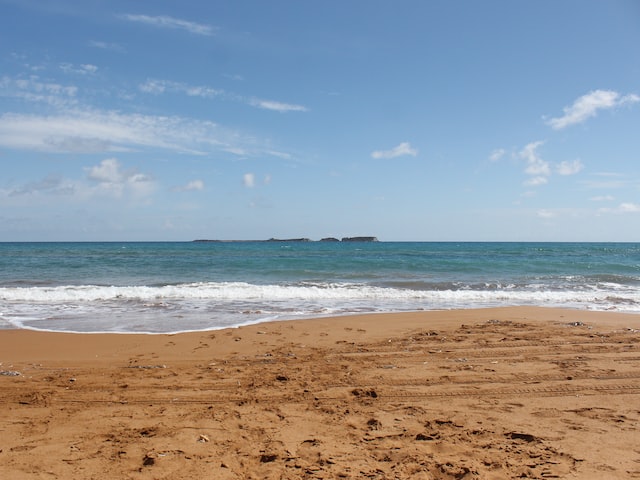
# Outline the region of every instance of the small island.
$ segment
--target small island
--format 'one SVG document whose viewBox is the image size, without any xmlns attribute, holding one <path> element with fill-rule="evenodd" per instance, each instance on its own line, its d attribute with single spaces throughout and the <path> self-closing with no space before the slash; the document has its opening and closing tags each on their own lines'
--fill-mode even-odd
<svg viewBox="0 0 640 480">
<path fill-rule="evenodd" d="M 291 238 L 285 239 L 271 238 L 265 241 L 270 242 L 308 242 L 312 241 L 308 238 L 303 238 L 305 237 L 301 238 Z"/>
<path fill-rule="evenodd" d="M 378 241 L 377 237 L 369 236 L 360 236 L 356 237 L 343 237 L 341 241 L 344 242 L 376 242 Z"/>
<path fill-rule="evenodd" d="M 314 241 L 306 237 L 281 239 L 272 237 L 266 240 L 227 240 L 205 239 L 197 239 L 192 242 L 199 243 L 237 243 L 260 242 L 310 242 Z M 320 242 L 378 242 L 379 240 L 374 236 L 357 236 L 353 237 L 343 237 L 340 239 L 333 237 L 326 237 L 321 239 Z"/>
</svg>

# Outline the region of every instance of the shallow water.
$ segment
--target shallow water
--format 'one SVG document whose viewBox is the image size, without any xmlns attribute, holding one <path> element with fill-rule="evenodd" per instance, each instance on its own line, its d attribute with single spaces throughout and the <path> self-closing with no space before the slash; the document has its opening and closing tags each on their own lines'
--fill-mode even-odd
<svg viewBox="0 0 640 480">
<path fill-rule="evenodd" d="M 367 312 L 423 310 L 521 305 L 535 305 L 629 312 L 640 312 L 640 243 L 518 243 L 392 242 L 353 243 L 315 242 L 116 242 L 112 243 L 0 243 L 0 328 L 27 328 L 45 330 L 91 332 L 172 332 L 223 328 L 269 320 Z"/>
</svg>

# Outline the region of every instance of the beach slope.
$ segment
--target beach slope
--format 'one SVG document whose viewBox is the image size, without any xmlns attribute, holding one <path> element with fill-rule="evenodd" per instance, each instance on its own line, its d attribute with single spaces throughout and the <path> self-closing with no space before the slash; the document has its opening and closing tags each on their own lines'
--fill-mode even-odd
<svg viewBox="0 0 640 480">
<path fill-rule="evenodd" d="M 539 308 L 492 309 L 369 315 L 262 324 L 234 329 L 171 335 L 64 334 L 14 330 L 0 330 L 0 479 L 63 479 L 76 478 L 187 479 L 408 478 L 416 479 L 603 478 L 640 478 L 640 315 Z"/>
</svg>

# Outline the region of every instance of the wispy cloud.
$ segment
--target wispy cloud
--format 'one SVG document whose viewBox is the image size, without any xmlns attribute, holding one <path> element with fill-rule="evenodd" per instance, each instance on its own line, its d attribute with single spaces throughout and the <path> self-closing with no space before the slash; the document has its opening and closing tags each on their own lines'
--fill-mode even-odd
<svg viewBox="0 0 640 480">
<path fill-rule="evenodd" d="M 87 64 L 75 65 L 68 63 L 62 63 L 58 66 L 62 71 L 69 74 L 69 73 L 81 75 L 90 75 L 94 74 L 98 71 L 98 67 L 91 64 Z"/>
<path fill-rule="evenodd" d="M 263 109 L 275 111 L 283 113 L 285 112 L 296 111 L 306 112 L 308 109 L 301 105 L 282 103 L 283 102 L 253 98 L 247 101 L 252 106 Z"/>
<path fill-rule="evenodd" d="M 161 94 L 167 92 L 173 92 L 182 93 L 191 96 L 210 98 L 224 94 L 223 90 L 213 88 L 204 86 L 194 86 L 179 82 L 175 82 L 166 80 L 149 79 L 138 87 L 142 92 L 152 94 Z"/>
<path fill-rule="evenodd" d="M 557 212 L 551 210 L 545 209 L 541 209 L 536 212 L 537 216 L 541 218 L 547 219 L 554 218 L 557 216 Z"/>
<path fill-rule="evenodd" d="M 618 211 L 621 213 L 640 213 L 640 204 L 633 203 L 627 202 L 629 203 L 623 203 L 618 206 Z"/>
<path fill-rule="evenodd" d="M 623 174 L 610 172 L 600 172 L 594 174 L 593 178 L 587 179 L 581 182 L 586 188 L 593 189 L 601 189 L 614 190 L 628 188 L 631 186 L 638 184 L 637 180 Z"/>
<path fill-rule="evenodd" d="M 245 80 L 243 76 L 239 74 L 224 74 L 223 76 L 231 80 L 238 81 L 243 81 Z"/>
<path fill-rule="evenodd" d="M 169 85 L 169 82 L 161 80 L 149 79 L 144 83 L 139 85 L 139 90 L 145 93 L 152 94 L 160 94 L 164 93 Z"/>
<path fill-rule="evenodd" d="M 193 180 L 184 185 L 183 185 L 173 188 L 173 191 L 178 192 L 196 191 L 200 191 L 204 189 L 204 183 L 202 180 L 198 179 L 199 180 Z"/>
<path fill-rule="evenodd" d="M 564 161 L 556 166 L 556 172 L 560 175 L 567 176 L 576 174 L 580 172 L 584 167 L 583 163 L 578 159 L 571 161 Z"/>
<path fill-rule="evenodd" d="M 524 182 L 524 185 L 532 187 L 534 187 L 547 184 L 549 180 L 548 181 L 548 177 L 542 176 L 535 176 L 530 178 Z"/>
<path fill-rule="evenodd" d="M 78 103 L 77 99 L 78 87 L 71 85 L 63 85 L 55 82 L 43 81 L 36 74 L 26 78 L 13 79 L 6 76 L 0 77 L 0 97 L 5 97 L 18 98 L 30 102 L 38 102 L 45 103 L 51 106 L 61 108 L 74 106 Z"/>
<path fill-rule="evenodd" d="M 57 196 L 64 196 L 73 195 L 76 190 L 76 188 L 72 182 L 57 175 L 51 174 L 43 179 L 28 183 L 8 189 L 0 190 L 0 193 L 7 197 L 38 196 L 42 195 Z"/>
<path fill-rule="evenodd" d="M 590 199 L 591 201 L 598 202 L 608 202 L 616 200 L 614 199 L 616 198 L 610 195 L 602 195 L 600 196 L 595 196 Z"/>
<path fill-rule="evenodd" d="M 104 50 L 108 50 L 116 52 L 124 52 L 125 49 L 119 44 L 111 42 L 109 42 L 92 40 L 88 42 L 89 47 L 98 48 Z"/>
<path fill-rule="evenodd" d="M 592 117 L 596 116 L 599 110 L 604 110 L 611 109 L 625 105 L 635 103 L 640 101 L 640 96 L 634 94 L 622 95 L 617 92 L 609 90 L 595 90 L 576 99 L 572 105 L 563 109 L 564 115 L 556 118 L 549 119 L 546 123 L 556 130 L 560 130 L 572 125 L 581 123 Z"/>
<path fill-rule="evenodd" d="M 598 210 L 598 213 L 602 213 L 625 214 L 635 214 L 640 213 L 640 204 L 630 202 L 620 203 L 617 207 L 611 208 L 602 208 Z"/>
<path fill-rule="evenodd" d="M 292 160 L 292 155 L 272 143 L 270 139 L 257 136 L 207 120 L 175 115 L 152 115 L 94 108 L 85 102 L 82 90 L 75 85 L 45 81 L 35 74 L 25 78 L 0 75 L 0 103 L 3 97 L 24 103 L 14 111 L 7 109 L 0 113 L 0 148 L 49 153 L 95 153 L 116 154 L 120 152 L 145 152 L 161 150 L 194 155 L 232 155 L 238 157 L 264 156 Z M 208 98 L 227 95 L 223 91 L 206 86 L 200 86 L 161 80 L 150 80 L 138 87 L 144 91 L 160 93 L 170 90 L 195 97 Z M 235 101 L 245 101 L 238 98 L 230 97 Z M 134 95 L 128 95 L 129 100 L 135 99 Z M 94 99 L 92 94 L 88 99 Z"/>
<path fill-rule="evenodd" d="M 164 15 L 158 16 L 152 16 L 140 14 L 124 14 L 119 16 L 128 21 L 140 23 L 160 28 L 175 29 L 185 30 L 191 33 L 199 35 L 210 36 L 215 34 L 215 28 L 209 25 L 193 22 Z"/>
<path fill-rule="evenodd" d="M 395 147 L 389 150 L 380 150 L 372 152 L 371 156 L 376 159 L 389 159 L 398 157 L 403 156 L 415 156 L 419 153 L 415 148 L 411 147 L 410 142 L 403 142 Z"/>
<path fill-rule="evenodd" d="M 286 160 L 291 160 L 293 157 L 290 153 L 286 152 L 281 152 L 273 150 L 269 150 L 271 151 L 264 152 L 271 156 L 279 158 Z"/>
<path fill-rule="evenodd" d="M 154 79 L 149 79 L 144 83 L 139 85 L 139 90 L 148 94 L 181 93 L 186 95 L 207 98 L 221 97 L 228 100 L 244 103 L 254 107 L 283 113 L 290 112 L 305 112 L 309 110 L 304 105 L 291 104 L 277 101 L 243 97 L 243 96 L 207 86 L 196 86 L 170 80 Z"/>
<path fill-rule="evenodd" d="M 202 155 L 217 152 L 224 152 L 241 156 L 265 155 L 286 158 L 287 153 L 280 152 L 266 139 L 260 139 L 233 129 L 227 128 L 210 121 L 178 116 L 149 115 L 91 108 L 82 104 L 77 86 L 42 81 L 35 75 L 25 79 L 14 79 L 7 76 L 0 77 L 0 97 L 15 98 L 31 104 L 43 103 L 47 105 L 46 113 L 20 113 L 8 112 L 0 114 L 0 146 L 13 149 L 57 153 L 102 153 L 159 149 L 176 152 Z M 173 82 L 149 80 L 144 86 L 145 90 L 161 92 L 171 88 L 187 95 L 203 97 L 211 97 L 221 94 L 219 90 L 201 86 L 194 86 Z"/>
<path fill-rule="evenodd" d="M 175 116 L 171 117 L 121 113 L 114 111 L 101 111 L 76 109 L 54 115 L 44 115 L 7 113 L 0 116 L 0 145 L 11 149 L 38 151 L 57 153 L 91 153 L 132 151 L 151 148 L 171 151 L 180 153 L 203 154 L 218 150 L 230 152 L 241 150 L 245 155 L 257 151 L 266 151 L 251 138 L 245 138 L 237 132 L 230 131 L 211 122 L 191 119 Z"/>
<path fill-rule="evenodd" d="M 498 149 L 493 150 L 489 156 L 489 160 L 492 162 L 497 162 L 503 158 L 506 153 L 505 149 L 500 148 Z"/>
</svg>

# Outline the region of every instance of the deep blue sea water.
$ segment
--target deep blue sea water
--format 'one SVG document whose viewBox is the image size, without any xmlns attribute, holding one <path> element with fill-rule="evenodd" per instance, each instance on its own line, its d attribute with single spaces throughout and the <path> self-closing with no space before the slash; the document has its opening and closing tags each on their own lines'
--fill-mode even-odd
<svg viewBox="0 0 640 480">
<path fill-rule="evenodd" d="M 0 243 L 0 327 L 83 332 L 173 332 L 222 328 L 270 320 L 370 312 L 405 311 L 523 305 L 531 305 L 628 312 L 640 312 L 640 243 L 541 243 L 369 242 L 155 242 L 143 243 L 103 243 Z"/>
</svg>

